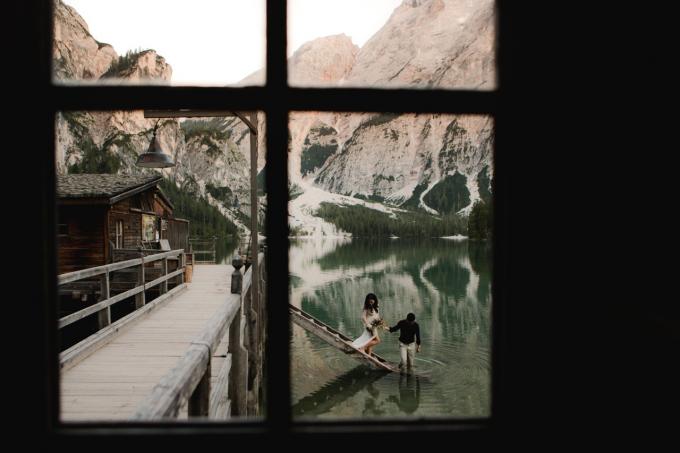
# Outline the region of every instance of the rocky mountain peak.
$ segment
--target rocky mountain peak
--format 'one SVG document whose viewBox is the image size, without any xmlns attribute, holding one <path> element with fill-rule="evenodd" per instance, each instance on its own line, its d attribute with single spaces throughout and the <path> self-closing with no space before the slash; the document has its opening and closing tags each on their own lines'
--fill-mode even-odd
<svg viewBox="0 0 680 453">
<path fill-rule="evenodd" d="M 340 84 L 348 76 L 354 65 L 359 49 L 352 41 L 350 37 L 344 34 L 340 34 L 318 38 L 305 44 L 298 49 L 289 60 L 289 69 L 291 76 L 291 82 L 296 85 L 313 86 L 327 85 L 336 83 Z"/>
<path fill-rule="evenodd" d="M 99 79 L 119 57 L 111 45 L 100 42 L 93 38 L 89 31 L 88 25 L 75 9 L 65 4 L 60 0 L 55 0 L 54 5 L 54 43 L 53 50 L 54 72 L 55 78 L 61 80 L 67 79 L 72 80 Z"/>
<path fill-rule="evenodd" d="M 341 85 L 353 68 L 360 48 L 353 43 L 350 37 L 344 34 L 339 34 L 317 38 L 302 45 L 288 60 L 288 67 L 289 81 L 291 85 L 311 87 Z M 264 84 L 266 72 L 262 69 L 257 71 L 238 82 L 237 86 L 258 85 Z"/>
<path fill-rule="evenodd" d="M 136 82 L 142 80 L 146 83 L 169 83 L 172 76 L 172 68 L 166 61 L 164 57 L 158 55 L 156 51 L 152 49 L 136 52 L 128 52 L 125 56 L 121 57 L 113 63 L 109 69 L 102 77 L 123 79 L 127 81 Z"/>
<path fill-rule="evenodd" d="M 406 0 L 393 13 L 387 22 L 361 49 L 346 84 L 352 86 L 395 86 L 488 89 L 493 89 L 495 85 L 495 57 L 494 0 Z"/>
</svg>

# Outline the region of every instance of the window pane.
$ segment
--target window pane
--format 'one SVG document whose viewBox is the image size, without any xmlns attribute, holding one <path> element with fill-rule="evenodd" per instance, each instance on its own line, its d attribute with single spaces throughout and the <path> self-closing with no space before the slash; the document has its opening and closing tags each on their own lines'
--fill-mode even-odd
<svg viewBox="0 0 680 453">
<path fill-rule="evenodd" d="M 54 14 L 53 77 L 56 83 L 147 84 L 216 86 L 264 85 L 265 47 L 265 0 L 259 0 L 161 0 L 121 0 L 111 1 L 89 0 L 56 0 Z"/>
<path fill-rule="evenodd" d="M 422 417 L 490 417 L 491 289 L 491 226 L 493 171 L 493 118 L 486 116 L 421 114 L 292 112 L 290 119 L 291 146 L 289 164 L 290 186 L 290 293 L 292 322 L 291 365 L 293 417 L 329 418 Z M 356 349 L 369 339 L 361 314 L 368 294 L 378 296 L 378 314 L 390 327 L 401 326 L 394 334 L 380 329 L 376 331 L 382 341 L 371 350 L 386 361 L 367 360 Z M 409 348 L 405 349 L 407 364 L 400 374 L 401 342 L 410 343 L 415 367 L 409 370 Z M 413 312 L 421 337 L 421 352 L 414 352 L 418 338 L 414 333 L 415 326 L 404 320 Z"/>
<path fill-rule="evenodd" d="M 345 0 L 289 0 L 289 49 L 289 83 L 294 86 L 392 87 L 493 90 L 496 86 L 495 55 L 495 17 L 494 0 Z"/>
<path fill-rule="evenodd" d="M 187 419 L 189 413 L 211 420 L 263 416 L 262 335 L 254 326 L 263 327 L 264 299 L 252 296 L 264 291 L 264 283 L 252 277 L 254 267 L 264 272 L 264 262 L 253 258 L 265 238 L 251 235 L 252 213 L 258 212 L 259 231 L 263 231 L 264 187 L 257 187 L 257 207 L 252 206 L 251 178 L 262 181 L 262 175 L 251 175 L 251 152 L 257 152 L 255 170 L 264 168 L 264 114 L 239 113 L 243 119 L 228 112 L 200 112 L 212 116 L 186 118 L 188 111 L 63 111 L 56 114 L 56 154 L 58 237 L 58 299 L 61 402 L 61 421 Z M 155 161 L 170 162 L 172 166 L 154 169 L 138 165 Z M 253 135 L 247 124 L 251 123 L 258 134 Z M 186 394 L 195 394 L 195 400 L 187 401 Z M 149 150 L 160 149 L 161 157 Z"/>
</svg>

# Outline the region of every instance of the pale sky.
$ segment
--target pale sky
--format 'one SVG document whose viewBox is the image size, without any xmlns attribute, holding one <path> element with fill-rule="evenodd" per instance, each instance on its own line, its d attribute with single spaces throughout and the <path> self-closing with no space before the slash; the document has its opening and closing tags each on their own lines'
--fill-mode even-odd
<svg viewBox="0 0 680 453">
<path fill-rule="evenodd" d="M 264 66 L 266 49 L 265 0 L 63 0 L 67 4 L 74 7 L 87 23 L 91 34 L 98 41 L 111 44 L 119 56 L 129 50 L 154 48 L 173 68 L 172 81 L 173 85 L 223 85 L 235 83 Z M 344 33 L 352 38 L 353 43 L 361 46 L 379 30 L 402 0 L 288 0 L 289 15 L 288 32 L 289 56 L 304 43 L 318 37 Z"/>
</svg>

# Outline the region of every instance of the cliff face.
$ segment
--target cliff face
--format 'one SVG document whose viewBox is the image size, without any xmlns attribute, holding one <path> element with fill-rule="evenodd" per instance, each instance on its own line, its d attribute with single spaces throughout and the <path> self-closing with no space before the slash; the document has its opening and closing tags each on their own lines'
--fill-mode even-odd
<svg viewBox="0 0 680 453">
<path fill-rule="evenodd" d="M 493 119 L 484 116 L 364 114 L 341 114 L 306 112 L 290 114 L 291 149 L 289 174 L 292 180 L 303 187 L 313 186 L 333 193 L 400 206 L 416 207 L 434 214 L 457 212 L 466 214 L 475 202 L 488 196 L 493 178 Z M 495 87 L 494 21 L 493 1 L 428 0 L 406 0 L 396 9 L 386 24 L 360 49 L 348 74 L 325 80 L 318 78 L 312 83 L 303 83 L 298 79 L 295 84 L 315 86 L 405 87 L 491 89 Z M 436 209 L 427 203 L 443 191 L 462 202 L 437 203 Z M 297 66 L 293 57 L 289 63 L 292 78 L 306 70 Z M 322 53 L 323 40 L 316 40 L 311 47 Z"/>
<path fill-rule="evenodd" d="M 388 114 L 370 117 L 354 130 L 352 137 L 343 144 L 342 149 L 328 160 L 327 164 L 314 179 L 314 183 L 332 192 L 353 196 L 358 195 L 368 198 L 400 205 L 412 200 L 415 206 L 432 211 L 420 198 L 448 176 L 462 175 L 472 203 L 480 197 L 478 184 L 479 174 L 492 168 L 491 161 L 492 154 L 491 141 L 492 123 L 490 119 L 466 116 L 414 115 L 401 115 L 392 119 Z"/>
<path fill-rule="evenodd" d="M 289 84 L 295 86 L 317 87 L 330 86 L 335 86 L 343 82 L 349 75 L 355 64 L 359 49 L 347 35 L 339 34 L 315 39 L 302 45 L 288 60 L 288 70 Z M 261 85 L 265 84 L 265 70 L 261 69 L 248 76 L 236 84 L 238 86 Z"/>
<path fill-rule="evenodd" d="M 395 10 L 384 27 L 364 45 L 357 56 L 357 60 L 345 85 L 357 86 L 426 87 L 470 89 L 491 89 L 495 88 L 494 15 L 494 0 L 406 0 Z"/>
<path fill-rule="evenodd" d="M 57 0 L 54 9 L 55 18 L 54 25 L 54 44 L 53 49 L 54 75 L 56 80 L 77 79 L 97 79 L 104 74 L 118 57 L 114 49 L 108 44 L 98 42 L 90 34 L 87 24 L 79 14 L 71 7 Z"/>
<path fill-rule="evenodd" d="M 152 136 L 151 131 L 158 120 L 144 118 L 141 111 L 128 112 L 118 111 L 114 112 L 61 112 L 57 115 L 56 126 L 57 133 L 56 156 L 57 173 L 62 174 L 74 169 L 78 171 L 99 169 L 132 174 L 140 171 L 134 164 L 139 153 L 145 152 Z M 116 80 L 130 83 L 145 79 L 154 83 L 166 83 L 170 81 L 172 70 L 162 57 L 152 50 L 129 52 L 121 58 L 110 45 L 101 43 L 92 37 L 85 21 L 75 10 L 59 0 L 54 1 L 54 34 L 53 51 L 55 80 L 63 82 L 84 80 L 105 83 Z M 183 149 L 184 141 L 179 131 L 179 123 L 174 120 L 165 120 L 158 132 L 158 137 L 165 149 Z"/>
<path fill-rule="evenodd" d="M 468 212 L 476 200 L 488 197 L 493 177 L 493 120 L 487 116 L 411 115 L 317 112 L 290 112 L 289 177 L 304 195 L 291 200 L 292 221 L 299 227 L 314 223 L 314 231 L 333 232 L 312 216 L 321 201 L 341 203 L 365 203 L 368 199 L 380 204 L 367 204 L 376 209 L 417 208 L 433 213 Z M 406 0 L 396 9 L 388 21 L 360 50 L 345 34 L 319 38 L 302 46 L 289 60 L 290 85 L 312 86 L 420 87 L 494 89 L 495 83 L 493 0 Z M 162 118 L 158 135 L 165 149 L 173 150 L 176 167 L 162 171 L 183 186 L 190 185 L 231 217 L 249 213 L 249 136 L 245 124 L 234 118 L 179 121 Z M 139 112 L 64 112 L 57 116 L 57 171 L 61 173 L 98 165 L 119 173 L 141 172 L 134 164 L 137 155 L 146 151 L 156 119 L 147 119 Z M 84 20 L 71 8 L 57 0 L 55 31 L 55 77 L 59 79 L 118 79 L 148 83 L 168 83 L 173 69 L 154 50 L 148 50 L 119 57 L 109 45 L 98 43 L 89 33 Z M 264 115 L 259 114 L 258 169 L 264 168 L 265 140 Z M 241 85 L 264 82 L 264 71 L 258 71 L 241 81 Z"/>
</svg>

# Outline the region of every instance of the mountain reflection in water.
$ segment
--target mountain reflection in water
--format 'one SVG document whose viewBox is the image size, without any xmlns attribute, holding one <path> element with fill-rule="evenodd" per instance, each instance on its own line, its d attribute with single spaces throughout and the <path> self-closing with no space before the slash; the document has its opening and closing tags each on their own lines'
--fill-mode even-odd
<svg viewBox="0 0 680 453">
<path fill-rule="evenodd" d="M 363 366 L 356 367 L 356 361 L 295 325 L 291 342 L 293 410 L 295 416 L 319 417 L 410 416 L 482 417 L 490 415 L 491 250 L 489 244 L 471 241 L 391 239 L 384 240 L 316 238 L 292 240 L 290 249 L 291 303 L 351 337 L 359 336 L 362 328 L 360 318 L 365 295 L 371 291 L 379 297 L 381 315 L 392 326 L 411 312 L 415 314 L 423 335 L 422 352 L 416 355 L 416 373 L 428 377 L 422 380 L 414 376 L 376 373 Z M 399 362 L 398 333 L 380 332 L 382 342 L 374 351 L 390 361 Z"/>
</svg>

